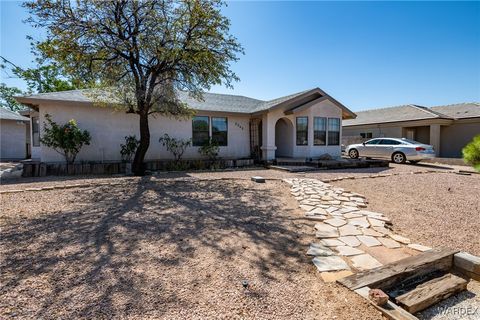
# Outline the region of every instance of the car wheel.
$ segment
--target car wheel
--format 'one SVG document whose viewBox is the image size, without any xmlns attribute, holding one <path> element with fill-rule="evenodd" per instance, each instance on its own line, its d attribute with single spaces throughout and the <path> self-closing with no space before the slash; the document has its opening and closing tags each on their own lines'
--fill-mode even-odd
<svg viewBox="0 0 480 320">
<path fill-rule="evenodd" d="M 406 162 L 406 158 L 404 154 L 400 152 L 394 152 L 392 156 L 392 160 L 393 162 L 398 164 L 402 164 Z"/>
<path fill-rule="evenodd" d="M 350 149 L 352 150 L 349 150 L 349 154 L 350 158 L 355 159 L 357 159 L 359 156 L 358 150 L 354 149 Z"/>
</svg>

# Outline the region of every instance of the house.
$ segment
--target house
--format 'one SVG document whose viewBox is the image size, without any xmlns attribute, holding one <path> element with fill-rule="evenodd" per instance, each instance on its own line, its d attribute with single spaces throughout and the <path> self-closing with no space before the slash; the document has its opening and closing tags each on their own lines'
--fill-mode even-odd
<svg viewBox="0 0 480 320">
<path fill-rule="evenodd" d="M 29 119 L 7 109 L 0 107 L 0 161 L 21 160 L 27 158 L 27 128 L 26 124 L 28 123 Z"/>
<path fill-rule="evenodd" d="M 423 143 L 432 145 L 439 157 L 453 158 L 462 156 L 461 149 L 472 140 L 474 136 L 480 134 L 480 103 L 460 103 L 450 105 L 430 107 L 430 108 L 417 105 L 406 105 L 356 112 L 357 118 L 343 121 L 343 141 L 347 144 L 353 140 L 383 137 L 409 138 Z"/>
<path fill-rule="evenodd" d="M 215 139 L 220 145 L 219 157 L 236 159 L 256 156 L 264 160 L 272 160 L 279 157 L 306 158 L 314 158 L 326 153 L 338 158 L 341 154 L 340 144 L 342 132 L 342 120 L 355 118 L 355 114 L 343 105 L 319 88 L 315 88 L 268 101 L 260 100 L 243 96 L 222 94 L 205 93 L 202 101 L 196 100 L 184 92 L 179 92 L 179 99 L 197 111 L 193 120 L 176 120 L 153 114 L 149 121 L 151 136 L 150 147 L 145 160 L 169 159 L 173 157 L 157 140 L 166 133 L 176 139 L 192 139 L 194 145 L 186 150 L 183 158 L 190 159 L 201 158 L 197 149 L 211 138 Z M 78 161 L 120 161 L 120 144 L 124 143 L 125 136 L 134 134 L 139 137 L 138 116 L 108 107 L 101 107 L 92 102 L 85 90 L 75 90 L 16 97 L 17 101 L 26 105 L 35 111 L 30 115 L 32 123 L 32 158 L 47 162 L 63 161 L 62 157 L 53 150 L 40 144 L 38 138 L 42 131 L 46 114 L 50 114 L 56 123 L 63 123 L 75 118 L 80 128 L 88 130 L 92 136 L 91 145 L 83 147 L 77 158 Z"/>
</svg>

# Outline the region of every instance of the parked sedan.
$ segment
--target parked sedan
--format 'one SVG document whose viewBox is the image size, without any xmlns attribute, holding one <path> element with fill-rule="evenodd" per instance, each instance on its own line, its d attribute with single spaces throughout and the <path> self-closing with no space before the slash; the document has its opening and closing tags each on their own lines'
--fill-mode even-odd
<svg viewBox="0 0 480 320">
<path fill-rule="evenodd" d="M 346 148 L 346 152 L 349 156 L 351 158 L 355 159 L 360 157 L 375 158 L 385 158 L 390 159 L 396 163 L 404 163 L 408 161 L 411 163 L 416 163 L 424 159 L 429 159 L 435 157 L 435 152 L 432 146 L 428 145 L 412 140 L 404 138 L 376 138 L 367 141 L 361 144 L 354 144 L 350 145 Z"/>
</svg>

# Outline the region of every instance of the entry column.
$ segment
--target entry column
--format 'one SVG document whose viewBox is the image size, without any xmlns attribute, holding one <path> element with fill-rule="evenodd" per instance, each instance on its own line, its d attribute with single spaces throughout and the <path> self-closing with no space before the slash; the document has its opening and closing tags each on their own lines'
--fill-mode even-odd
<svg viewBox="0 0 480 320">
<path fill-rule="evenodd" d="M 438 124 L 433 124 L 431 125 L 430 126 L 430 145 L 432 145 L 435 151 L 435 153 L 437 157 L 440 156 L 440 144 L 441 126 Z"/>
</svg>

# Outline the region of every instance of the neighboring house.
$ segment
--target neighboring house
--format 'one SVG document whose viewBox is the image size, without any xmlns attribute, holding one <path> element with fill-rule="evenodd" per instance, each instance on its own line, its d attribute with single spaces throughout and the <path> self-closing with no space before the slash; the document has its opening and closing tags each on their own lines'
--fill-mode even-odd
<svg viewBox="0 0 480 320">
<path fill-rule="evenodd" d="M 480 134 L 480 103 L 460 103 L 451 105 L 433 107 L 429 108 L 416 105 L 407 105 L 356 112 L 357 118 L 343 122 L 343 136 L 345 144 L 353 140 L 383 137 L 409 138 L 423 143 L 433 145 L 438 157 L 461 157 L 461 149 L 472 140 L 474 136 Z"/>
<path fill-rule="evenodd" d="M 24 160 L 27 156 L 27 148 L 26 135 L 27 129 L 26 124 L 28 123 L 29 119 L 7 109 L 0 107 L 0 161 L 19 160 Z"/>
<path fill-rule="evenodd" d="M 354 119 L 355 114 L 319 88 L 315 88 L 273 100 L 266 101 L 235 95 L 205 93 L 203 101 L 194 100 L 186 92 L 179 92 L 180 99 L 196 111 L 196 116 L 191 120 L 176 120 L 153 114 L 149 121 L 151 136 L 150 147 L 146 156 L 146 160 L 167 159 L 173 157 L 157 140 L 166 133 L 176 139 L 192 139 L 194 145 L 186 150 L 185 158 L 201 158 L 197 149 L 211 137 L 220 144 L 219 156 L 225 158 L 245 158 L 254 156 L 266 160 L 272 160 L 279 157 L 306 158 L 314 158 L 326 153 L 337 157 L 341 155 L 340 143 L 342 132 L 342 119 Z M 18 97 L 17 101 L 28 106 L 35 111 L 30 114 L 32 121 L 32 157 L 45 162 L 63 161 L 62 157 L 51 149 L 43 146 L 35 139 L 42 132 L 46 113 L 50 114 L 55 122 L 62 124 L 75 118 L 80 128 L 88 130 L 92 135 L 91 145 L 83 147 L 77 158 L 78 161 L 101 161 L 120 160 L 120 144 L 124 143 L 124 137 L 133 134 L 139 137 L 139 116 L 110 108 L 97 106 L 89 99 L 83 90 L 75 90 Z"/>
</svg>

